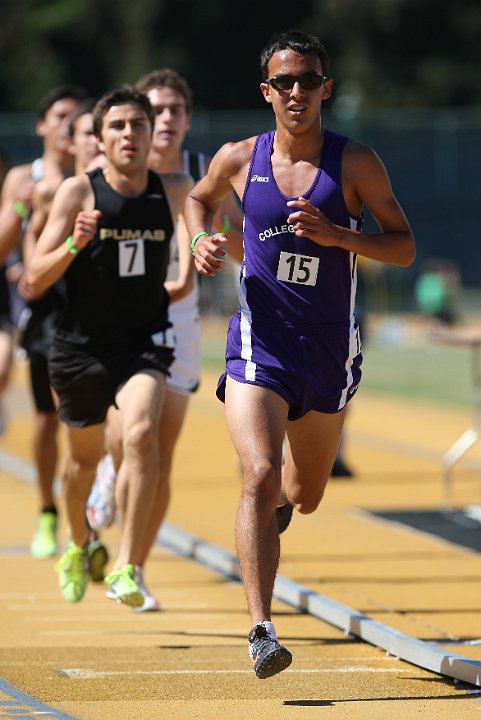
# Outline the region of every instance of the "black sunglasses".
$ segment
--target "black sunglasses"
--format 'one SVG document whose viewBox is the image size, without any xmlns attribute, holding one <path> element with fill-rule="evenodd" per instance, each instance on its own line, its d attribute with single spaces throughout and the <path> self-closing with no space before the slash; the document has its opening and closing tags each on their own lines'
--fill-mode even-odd
<svg viewBox="0 0 481 720">
<path fill-rule="evenodd" d="M 312 90 L 320 87 L 327 78 L 315 71 L 311 71 L 298 76 L 284 74 L 280 74 L 265 80 L 265 82 L 269 84 L 278 91 L 284 91 L 291 90 L 296 82 L 300 84 L 302 89 L 307 90 Z"/>
</svg>

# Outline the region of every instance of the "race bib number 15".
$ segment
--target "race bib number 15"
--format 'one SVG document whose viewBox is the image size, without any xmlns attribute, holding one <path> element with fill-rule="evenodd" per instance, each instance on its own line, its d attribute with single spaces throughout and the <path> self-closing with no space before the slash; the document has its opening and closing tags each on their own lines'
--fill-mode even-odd
<svg viewBox="0 0 481 720">
<path fill-rule="evenodd" d="M 279 263 L 277 273 L 277 279 L 282 281 L 314 286 L 316 283 L 319 265 L 319 258 L 294 254 L 286 252 L 280 252 Z"/>
</svg>

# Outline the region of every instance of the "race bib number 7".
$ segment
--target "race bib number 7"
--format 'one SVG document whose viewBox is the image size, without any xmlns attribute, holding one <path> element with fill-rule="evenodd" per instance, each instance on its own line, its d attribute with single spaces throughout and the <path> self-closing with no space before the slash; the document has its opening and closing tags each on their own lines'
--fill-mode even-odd
<svg viewBox="0 0 481 720">
<path fill-rule="evenodd" d="M 143 238 L 119 242 L 119 275 L 122 277 L 139 276 L 145 274 L 145 266 L 144 243 Z"/>
<path fill-rule="evenodd" d="M 281 281 L 313 286 L 316 284 L 319 265 L 319 258 L 289 253 L 284 251 L 280 253 L 279 262 L 277 273 L 277 278 Z"/>
</svg>

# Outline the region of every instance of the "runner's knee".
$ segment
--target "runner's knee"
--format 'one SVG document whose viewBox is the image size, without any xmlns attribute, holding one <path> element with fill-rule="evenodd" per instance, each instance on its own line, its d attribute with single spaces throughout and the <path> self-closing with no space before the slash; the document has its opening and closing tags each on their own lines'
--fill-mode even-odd
<svg viewBox="0 0 481 720">
<path fill-rule="evenodd" d="M 132 451 L 144 454 L 150 452 L 156 444 L 156 435 L 151 421 L 147 418 L 142 418 L 131 425 L 124 433 L 124 452 Z"/>
<path fill-rule="evenodd" d="M 307 490 L 301 487 L 298 491 L 289 496 L 289 499 L 299 513 L 304 514 L 310 514 L 316 511 L 323 498 L 324 492 L 324 486 L 318 487 Z"/>
<path fill-rule="evenodd" d="M 269 504 L 276 503 L 279 496 L 281 471 L 269 462 L 256 462 L 243 470 L 243 496 L 252 496 L 256 501 Z"/>
</svg>

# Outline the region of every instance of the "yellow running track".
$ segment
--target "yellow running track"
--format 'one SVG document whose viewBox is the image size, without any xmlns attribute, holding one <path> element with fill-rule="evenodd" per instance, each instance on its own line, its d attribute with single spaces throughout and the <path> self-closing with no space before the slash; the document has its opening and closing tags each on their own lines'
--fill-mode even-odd
<svg viewBox="0 0 481 720">
<path fill-rule="evenodd" d="M 409 718 L 463 720 L 481 717 L 480 688 L 403 661 L 331 624 L 276 599 L 273 618 L 280 638 L 294 654 L 293 666 L 275 678 L 259 682 L 250 668 L 246 637 L 250 626 L 241 584 L 196 561 L 157 545 L 146 570 L 147 582 L 161 600 L 162 613 L 139 615 L 106 599 L 104 587 L 91 584 L 81 604 L 70 607 L 59 594 L 53 560 L 39 561 L 30 557 L 28 549 L 36 520 L 37 504 L 30 459 L 31 407 L 25 379 L 25 366 L 18 364 L 8 393 L 9 429 L 1 441 L 0 528 L 1 581 L 0 596 L 0 717 L 95 720 L 136 720 L 140 718 L 250 720 L 257 717 L 315 720 Z M 296 516 L 282 540 L 281 576 L 342 607 L 346 607 L 401 636 L 422 640 L 421 659 L 426 645 L 481 663 L 481 558 L 479 551 L 458 543 L 481 532 L 469 518 L 449 540 L 403 522 L 424 513 L 440 525 L 439 510 L 442 504 L 441 456 L 469 424 L 469 413 L 423 403 L 369 395 L 360 391 L 353 403 L 347 426 L 347 457 L 356 471 L 355 479 L 332 479 L 320 509 L 313 516 Z M 235 555 L 233 528 L 240 483 L 237 462 L 225 428 L 222 405 L 214 398 L 216 375 L 205 371 L 201 388 L 193 399 L 176 455 L 169 524 L 212 549 L 225 549 L 227 558 Z M 476 445 L 455 470 L 454 504 L 459 511 L 456 522 L 466 519 L 463 509 L 481 500 L 481 450 Z M 113 556 L 117 541 L 117 529 L 109 529 L 103 537 Z"/>
</svg>

